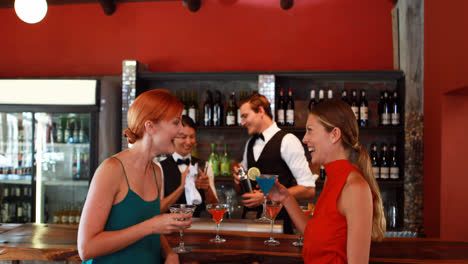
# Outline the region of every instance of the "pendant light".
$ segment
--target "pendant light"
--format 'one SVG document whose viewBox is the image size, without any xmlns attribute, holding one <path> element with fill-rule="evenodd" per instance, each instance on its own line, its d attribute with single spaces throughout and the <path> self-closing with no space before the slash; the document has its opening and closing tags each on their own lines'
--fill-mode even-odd
<svg viewBox="0 0 468 264">
<path fill-rule="evenodd" d="M 46 14 L 48 9 L 46 0 L 15 0 L 14 7 L 16 13 L 19 18 L 23 21 L 30 24 L 34 24 L 40 22 L 44 18 Z"/>
</svg>

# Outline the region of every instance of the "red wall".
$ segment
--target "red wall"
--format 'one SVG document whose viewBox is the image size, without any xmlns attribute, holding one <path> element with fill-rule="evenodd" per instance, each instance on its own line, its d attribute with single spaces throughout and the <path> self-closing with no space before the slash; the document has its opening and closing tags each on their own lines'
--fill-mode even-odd
<svg viewBox="0 0 468 264">
<path fill-rule="evenodd" d="M 354 0 L 309 0 L 295 1 L 294 7 L 287 11 L 280 9 L 278 0 L 212 0 L 203 2 L 201 9 L 195 13 L 190 12 L 178 1 L 127 3 L 118 3 L 116 12 L 109 17 L 104 14 L 99 4 L 51 6 L 45 19 L 38 24 L 30 25 L 19 20 L 12 9 L 0 9 L 0 48 L 1 54 L 0 77 L 88 75 L 121 74 L 121 64 L 123 59 L 136 59 L 149 65 L 149 71 L 253 71 L 350 70 L 389 70 L 393 68 L 392 49 L 391 16 L 392 0 L 361 0 L 358 5 Z"/>
<path fill-rule="evenodd" d="M 425 1 L 424 72 L 424 159 L 424 220 L 426 232 L 430 236 L 444 239 L 468 241 L 468 229 L 465 225 L 468 221 L 468 211 L 466 207 L 468 200 L 467 190 L 468 182 L 468 173 L 466 167 L 466 152 L 468 148 L 468 140 L 466 136 L 468 129 L 468 54 L 467 50 L 468 44 L 466 10 L 468 10 L 468 0 L 452 0 L 449 5 L 444 1 Z M 456 94 L 450 94 L 453 90 L 458 90 Z"/>
</svg>

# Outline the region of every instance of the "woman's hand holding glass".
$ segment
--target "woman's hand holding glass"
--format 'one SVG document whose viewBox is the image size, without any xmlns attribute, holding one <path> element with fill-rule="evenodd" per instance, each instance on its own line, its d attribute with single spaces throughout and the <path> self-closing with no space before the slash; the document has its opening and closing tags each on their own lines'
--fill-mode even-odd
<svg viewBox="0 0 468 264">
<path fill-rule="evenodd" d="M 181 230 L 186 229 L 190 227 L 192 223 L 191 216 L 192 218 L 192 213 L 175 213 L 171 214 L 162 214 L 154 217 L 149 220 L 150 221 L 152 234 L 169 234 Z M 186 221 L 179 221 L 176 219 L 190 219 Z"/>
<path fill-rule="evenodd" d="M 192 222 L 191 219 L 192 215 L 196 208 L 196 205 L 180 204 L 175 204 L 169 207 L 171 214 L 172 215 L 176 216 L 175 220 L 179 222 L 184 222 L 188 221 Z M 189 248 L 185 247 L 184 242 L 184 229 L 180 229 L 180 242 L 178 246 L 179 247 L 173 248 L 173 252 L 180 253 L 186 253 L 191 252 L 191 248 Z"/>
<path fill-rule="evenodd" d="M 268 194 L 269 199 L 270 199 L 273 201 L 283 203 L 290 195 L 290 194 L 288 190 L 284 185 L 280 184 L 278 180 L 277 180 L 271 189 Z"/>
</svg>

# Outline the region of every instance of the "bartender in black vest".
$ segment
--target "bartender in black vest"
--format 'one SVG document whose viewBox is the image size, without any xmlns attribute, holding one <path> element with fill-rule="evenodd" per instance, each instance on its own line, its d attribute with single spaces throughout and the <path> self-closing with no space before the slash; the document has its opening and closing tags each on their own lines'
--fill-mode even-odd
<svg viewBox="0 0 468 264">
<path fill-rule="evenodd" d="M 168 207 L 173 204 L 187 204 L 186 194 L 186 178 L 189 171 L 189 164 L 203 164 L 198 170 L 200 177 L 196 179 L 194 185 L 200 194 L 201 198 L 201 204 L 198 204 L 193 216 L 199 217 L 201 212 L 205 209 L 206 204 L 219 202 L 215 190 L 213 173 L 210 164 L 199 159 L 191 156 L 192 149 L 196 144 L 196 125 L 190 117 L 184 115 L 182 118 L 183 131 L 182 136 L 174 140 L 175 152 L 160 163 L 162 169 L 163 181 L 163 191 L 161 205 L 161 212 L 167 211 Z M 204 166 L 207 166 L 205 171 Z"/>
<path fill-rule="evenodd" d="M 249 135 L 253 136 L 247 141 L 243 156 L 242 165 L 246 170 L 252 167 L 257 167 L 264 174 L 276 174 L 280 183 L 287 187 L 290 193 L 298 200 L 310 200 L 314 198 L 315 194 L 315 181 L 319 175 L 313 175 L 306 159 L 304 147 L 299 139 L 294 135 L 281 130 L 272 119 L 270 103 L 265 96 L 256 93 L 240 102 L 240 112 L 242 120 L 242 126 L 247 128 Z M 250 210 L 254 209 L 257 210 L 257 218 L 261 214 L 264 199 L 263 194 L 260 190 L 256 190 L 251 193 L 247 193 L 242 195 L 244 206 Z M 278 214 L 277 219 L 284 219 L 283 233 L 293 234 L 292 222 L 284 208 Z M 234 177 L 235 184 L 238 184 L 238 176 L 235 172 Z M 252 187 L 256 186 L 256 182 L 253 182 Z"/>
</svg>

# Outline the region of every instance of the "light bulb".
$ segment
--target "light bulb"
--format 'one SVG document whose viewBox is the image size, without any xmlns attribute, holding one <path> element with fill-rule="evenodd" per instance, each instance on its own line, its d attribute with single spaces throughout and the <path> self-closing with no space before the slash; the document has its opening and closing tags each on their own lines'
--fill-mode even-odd
<svg viewBox="0 0 468 264">
<path fill-rule="evenodd" d="M 39 22 L 44 18 L 46 14 L 48 9 L 46 0 L 15 0 L 14 7 L 16 13 L 19 18 L 23 21 L 27 23 L 33 24 Z"/>
</svg>

